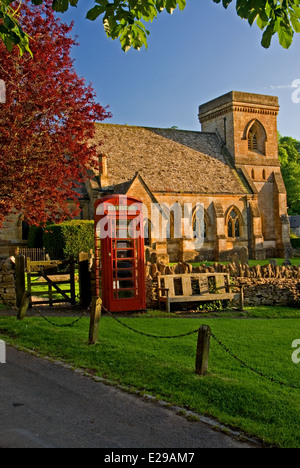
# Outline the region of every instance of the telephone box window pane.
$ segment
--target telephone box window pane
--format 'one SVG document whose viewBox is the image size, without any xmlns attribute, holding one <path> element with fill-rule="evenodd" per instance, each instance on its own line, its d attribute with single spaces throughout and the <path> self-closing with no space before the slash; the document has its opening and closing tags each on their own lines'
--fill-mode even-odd
<svg viewBox="0 0 300 468">
<path fill-rule="evenodd" d="M 119 239 L 127 238 L 128 237 L 132 237 L 130 234 L 131 228 L 129 227 L 131 220 L 127 219 L 118 219 L 116 220 L 117 228 L 117 233 L 116 237 Z"/>
<path fill-rule="evenodd" d="M 134 277 L 133 270 L 119 270 L 115 273 L 117 273 L 117 279 L 133 278 Z"/>
<path fill-rule="evenodd" d="M 134 252 L 135 251 L 127 249 L 129 250 L 123 250 L 117 251 L 117 257 L 118 259 L 125 258 L 123 259 L 128 258 L 133 258 L 134 256 Z M 122 262 L 117 262 L 120 263 Z"/>
<path fill-rule="evenodd" d="M 133 240 L 123 240 L 125 241 L 121 240 L 123 241 L 118 241 L 117 244 L 117 249 L 133 248 L 134 247 L 133 244 Z"/>
<path fill-rule="evenodd" d="M 123 291 L 118 291 L 118 299 L 125 299 L 132 298 L 136 295 L 134 295 L 134 291 L 132 290 L 121 290 Z"/>
<path fill-rule="evenodd" d="M 123 269 L 125 270 L 114 270 L 113 273 L 113 279 L 117 279 L 132 278 L 134 277 L 134 271 L 133 269 L 127 270 Z"/>
<path fill-rule="evenodd" d="M 119 260 L 117 263 L 117 268 L 121 270 L 128 269 L 133 269 L 134 267 L 134 260 L 129 259 L 127 260 Z"/>
<path fill-rule="evenodd" d="M 122 249 L 127 248 L 127 242 L 125 241 L 117 241 L 117 248 L 119 249 L 124 248 Z"/>
<path fill-rule="evenodd" d="M 133 289 L 134 287 L 134 280 L 121 280 L 120 279 L 119 284 L 120 289 Z"/>
</svg>

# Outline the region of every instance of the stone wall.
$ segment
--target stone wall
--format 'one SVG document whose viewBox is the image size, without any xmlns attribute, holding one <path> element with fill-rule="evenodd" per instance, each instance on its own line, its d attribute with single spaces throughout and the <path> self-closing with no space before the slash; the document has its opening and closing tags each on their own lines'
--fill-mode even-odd
<svg viewBox="0 0 300 468">
<path fill-rule="evenodd" d="M 157 275 L 171 274 L 223 272 L 229 273 L 232 283 L 237 286 L 243 285 L 244 289 L 244 302 L 245 306 L 259 306 L 263 305 L 284 306 L 300 307 L 300 268 L 295 266 L 277 266 L 276 262 L 262 266 L 258 265 L 251 267 L 248 264 L 239 262 L 232 262 L 226 265 L 216 263 L 208 267 L 204 265 L 195 267 L 188 263 L 181 263 L 171 266 L 167 266 L 162 263 L 152 264 L 147 264 L 146 269 L 146 300 L 147 308 L 158 308 Z"/>
<path fill-rule="evenodd" d="M 15 270 L 13 261 L 9 258 L 0 257 L 0 304 L 5 304 L 11 306 L 16 306 L 16 301 L 15 280 Z"/>
<path fill-rule="evenodd" d="M 250 306 L 262 306 L 266 305 L 271 306 L 283 306 L 300 307 L 300 280 L 293 278 L 286 278 L 282 279 L 274 278 L 263 278 L 259 279 L 255 278 L 236 278 L 234 284 L 243 285 L 245 305 Z"/>
</svg>

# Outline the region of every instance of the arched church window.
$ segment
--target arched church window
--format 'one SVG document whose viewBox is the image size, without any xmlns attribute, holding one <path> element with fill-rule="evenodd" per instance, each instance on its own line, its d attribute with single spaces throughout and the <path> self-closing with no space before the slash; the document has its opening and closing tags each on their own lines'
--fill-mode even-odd
<svg viewBox="0 0 300 468">
<path fill-rule="evenodd" d="M 235 209 L 231 209 L 228 216 L 227 225 L 227 233 L 229 238 L 239 238 L 241 235 L 241 225 L 238 213 Z"/>
<path fill-rule="evenodd" d="M 249 123 L 245 130 L 246 134 L 247 134 L 246 138 L 248 138 L 248 150 L 252 152 L 256 152 L 260 154 L 265 154 L 265 143 L 267 139 L 266 131 L 265 130 L 262 124 L 257 120 L 256 120 Z"/>
<path fill-rule="evenodd" d="M 182 237 L 182 207 L 179 202 L 175 202 L 171 207 L 167 205 L 163 204 L 161 205 L 162 223 L 161 230 L 161 234 L 164 239 L 177 239 Z"/>
<path fill-rule="evenodd" d="M 207 237 L 207 223 L 202 209 L 199 211 L 198 209 L 194 216 L 193 221 L 193 238 L 195 239 L 199 239 L 201 238 L 206 239 Z"/>
</svg>

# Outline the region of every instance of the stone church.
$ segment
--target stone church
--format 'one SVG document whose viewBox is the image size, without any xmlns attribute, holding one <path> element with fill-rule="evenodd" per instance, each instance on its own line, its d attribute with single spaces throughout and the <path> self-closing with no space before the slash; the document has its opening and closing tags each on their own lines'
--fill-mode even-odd
<svg viewBox="0 0 300 468">
<path fill-rule="evenodd" d="M 81 219 L 93 219 L 93 207 L 96 199 L 109 194 L 123 194 L 140 199 L 147 210 L 144 221 L 146 252 L 148 256 L 173 262 L 210 260 L 221 261 L 227 260 L 232 253 L 242 251 L 250 258 L 259 259 L 284 256 L 285 249 L 289 244 L 289 223 L 287 212 L 286 194 L 278 158 L 277 135 L 277 118 L 279 107 L 277 97 L 233 91 L 200 106 L 198 115 L 202 131 L 189 131 L 104 124 L 96 124 L 96 140 L 103 143 L 99 157 L 99 173 L 94 173 L 81 195 Z M 180 236 L 175 235 L 175 219 L 177 209 L 181 210 L 181 223 L 185 223 L 185 217 L 189 218 L 191 229 Z M 152 219 L 152 205 L 160 206 L 160 216 L 166 220 L 167 235 L 163 237 L 156 227 L 159 218 Z M 197 210 L 200 205 L 202 209 L 202 241 L 200 246 L 194 239 L 197 228 Z M 20 218 L 10 239 L 17 243 L 22 240 L 22 223 Z M 5 244 L 5 230 L 1 230 L 0 241 Z M 184 210 L 185 205 L 191 207 L 189 212 Z"/>
</svg>

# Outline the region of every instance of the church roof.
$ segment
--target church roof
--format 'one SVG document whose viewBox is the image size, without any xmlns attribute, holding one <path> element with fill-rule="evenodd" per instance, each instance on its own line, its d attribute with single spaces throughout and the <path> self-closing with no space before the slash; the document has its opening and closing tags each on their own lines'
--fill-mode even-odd
<svg viewBox="0 0 300 468">
<path fill-rule="evenodd" d="M 241 194 L 247 191 L 222 149 L 223 144 L 216 134 L 172 129 L 162 129 L 105 124 L 96 124 L 96 142 L 102 142 L 100 152 L 107 157 L 108 182 L 111 187 L 133 179 L 137 172 L 141 175 L 152 192 L 181 192 L 211 194 Z"/>
</svg>

